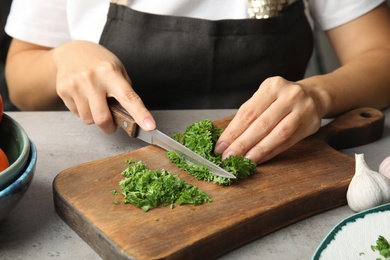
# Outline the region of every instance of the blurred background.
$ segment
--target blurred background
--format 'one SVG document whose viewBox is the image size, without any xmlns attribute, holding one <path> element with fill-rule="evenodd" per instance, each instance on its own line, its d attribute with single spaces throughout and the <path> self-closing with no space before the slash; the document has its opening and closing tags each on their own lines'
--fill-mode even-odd
<svg viewBox="0 0 390 260">
<path fill-rule="evenodd" d="M 306 73 L 306 77 L 318 74 L 323 74 L 331 71 L 338 67 L 339 63 L 329 42 L 324 33 L 316 28 L 314 25 L 314 32 L 316 45 Z M 10 37 L 6 35 L 4 31 L 4 27 L 6 20 L 10 7 L 12 0 L 0 0 L 0 27 L 1 31 L 0 40 L 0 93 L 2 96 L 4 104 L 4 111 L 13 111 L 17 110 L 11 103 L 8 98 L 8 92 L 5 80 L 4 73 L 4 68 L 6 56 L 10 41 Z M 387 0 L 388 4 L 390 4 L 390 0 Z"/>
<path fill-rule="evenodd" d="M 10 102 L 8 98 L 8 92 L 7 85 L 6 85 L 4 73 L 5 61 L 8 49 L 10 42 L 10 37 L 5 34 L 4 29 L 4 28 L 9 11 L 12 0 L 0 0 L 0 27 L 1 31 L 0 36 L 0 93 L 2 97 L 4 104 L 4 110 L 7 111 L 12 111 L 17 109 L 10 103 Z"/>
</svg>

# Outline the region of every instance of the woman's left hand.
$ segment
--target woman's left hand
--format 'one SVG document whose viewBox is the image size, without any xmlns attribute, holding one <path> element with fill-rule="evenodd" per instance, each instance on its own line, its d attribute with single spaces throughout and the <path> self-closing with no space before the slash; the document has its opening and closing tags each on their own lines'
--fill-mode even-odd
<svg viewBox="0 0 390 260">
<path fill-rule="evenodd" d="M 244 156 L 252 160 L 253 162 L 260 163 L 268 160 L 287 149 L 304 138 L 316 132 L 320 127 L 323 114 L 319 100 L 311 95 L 301 84 L 288 81 L 280 77 L 272 77 L 264 81 L 260 87 L 250 99 L 242 105 L 233 119 L 223 133 L 217 142 L 215 152 L 221 154 L 223 159 L 233 155 Z"/>
</svg>

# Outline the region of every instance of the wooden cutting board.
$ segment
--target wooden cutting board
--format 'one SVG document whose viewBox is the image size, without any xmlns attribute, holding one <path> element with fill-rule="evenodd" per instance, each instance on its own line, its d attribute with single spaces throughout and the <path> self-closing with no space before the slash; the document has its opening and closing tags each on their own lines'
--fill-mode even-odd
<svg viewBox="0 0 390 260">
<path fill-rule="evenodd" d="M 313 215 L 346 204 L 346 191 L 351 178 L 354 173 L 354 159 L 336 150 L 365 144 L 382 138 L 384 123 L 384 116 L 380 111 L 369 108 L 362 108 L 343 115 L 322 128 L 316 134 L 305 139 L 274 159 L 257 167 L 257 172 L 251 177 L 228 187 L 222 187 L 215 184 L 196 180 L 170 163 L 162 149 L 150 146 L 123 154 L 74 166 L 58 174 L 53 184 L 55 208 L 64 221 L 73 229 L 96 251 L 105 259 L 213 259 L 262 236 Z M 192 205 L 156 208 L 146 213 L 130 204 L 113 205 L 114 200 L 121 201 L 123 195 L 113 195 L 109 192 L 115 189 L 119 191 L 119 182 L 122 178 L 121 173 L 127 166 L 123 161 L 130 159 L 141 160 L 151 169 L 166 169 L 197 186 L 212 198 L 212 202 L 199 206 Z M 220 127 L 226 127 L 232 117 L 228 117 L 214 122 Z"/>
</svg>

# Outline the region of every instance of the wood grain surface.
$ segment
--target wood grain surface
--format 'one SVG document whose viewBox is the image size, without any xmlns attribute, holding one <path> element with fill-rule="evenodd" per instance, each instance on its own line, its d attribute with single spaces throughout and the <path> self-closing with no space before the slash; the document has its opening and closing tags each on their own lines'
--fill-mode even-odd
<svg viewBox="0 0 390 260">
<path fill-rule="evenodd" d="M 165 151 L 155 146 L 147 146 L 141 149 L 111 157 L 74 166 L 58 174 L 53 183 L 54 199 L 56 210 L 63 220 L 73 229 L 96 251 L 105 259 L 213 259 L 262 236 L 308 217 L 345 204 L 347 187 L 354 173 L 354 159 L 336 150 L 365 144 L 379 139 L 383 135 L 384 117 L 380 111 L 369 108 L 362 108 L 347 113 L 321 128 L 319 132 L 303 140 L 272 160 L 257 167 L 257 172 L 251 177 L 228 187 L 224 187 L 197 180 L 180 170 L 167 159 Z M 207 193 L 212 199 L 211 203 L 195 206 L 190 205 L 152 209 L 146 213 L 130 204 L 113 205 L 114 200 L 121 201 L 123 195 L 113 195 L 109 192 L 115 189 L 119 191 L 119 181 L 123 178 L 120 173 L 128 166 L 123 162 L 127 159 L 142 160 L 150 169 L 165 169 L 179 176 Z M 232 117 L 228 117 L 214 122 L 220 127 L 226 127 Z"/>
</svg>

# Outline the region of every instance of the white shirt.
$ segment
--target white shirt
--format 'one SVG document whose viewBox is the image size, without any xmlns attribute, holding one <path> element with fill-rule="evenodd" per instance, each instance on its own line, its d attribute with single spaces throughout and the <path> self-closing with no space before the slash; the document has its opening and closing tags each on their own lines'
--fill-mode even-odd
<svg viewBox="0 0 390 260">
<path fill-rule="evenodd" d="M 55 47 L 71 40 L 86 40 L 98 43 L 106 21 L 110 0 L 13 0 L 12 6 L 5 30 L 7 34 L 20 40 L 48 47 Z M 130 8 L 138 11 L 157 14 L 182 16 L 212 20 L 229 19 L 247 19 L 247 0 L 147 0 L 129 0 L 128 4 Z M 386 0 L 305 0 L 309 8 L 311 17 L 316 21 L 323 30 L 328 30 L 348 22 L 366 13 Z"/>
</svg>

